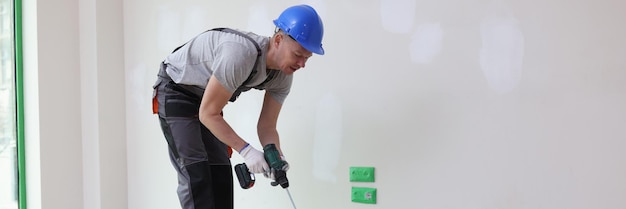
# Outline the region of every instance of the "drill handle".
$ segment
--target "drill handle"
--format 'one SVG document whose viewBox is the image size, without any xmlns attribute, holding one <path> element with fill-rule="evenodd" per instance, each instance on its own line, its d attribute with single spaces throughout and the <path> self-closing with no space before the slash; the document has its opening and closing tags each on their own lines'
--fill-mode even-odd
<svg viewBox="0 0 626 209">
<path fill-rule="evenodd" d="M 268 144 L 263 148 L 264 152 L 264 157 L 270 168 L 277 170 L 285 170 L 285 168 L 287 164 L 280 156 L 280 154 L 275 144 Z"/>
<path fill-rule="evenodd" d="M 264 148 L 264 155 L 265 159 L 269 166 L 273 176 L 274 182 L 270 183 L 273 186 L 281 185 L 282 188 L 288 188 L 289 184 L 286 174 L 286 170 L 288 166 L 287 162 L 282 159 L 278 150 L 275 144 L 267 144 Z"/>
</svg>

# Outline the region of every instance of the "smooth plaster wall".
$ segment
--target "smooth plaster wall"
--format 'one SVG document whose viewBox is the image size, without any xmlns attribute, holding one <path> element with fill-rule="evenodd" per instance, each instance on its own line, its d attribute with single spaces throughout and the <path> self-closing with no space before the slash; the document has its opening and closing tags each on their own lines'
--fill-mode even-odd
<svg viewBox="0 0 626 209">
<path fill-rule="evenodd" d="M 271 22 L 285 7 L 304 2 L 313 5 L 324 19 L 326 55 L 312 57 L 304 70 L 296 73 L 294 87 L 284 106 L 279 123 L 283 149 L 290 164 L 290 189 L 298 208 L 581 208 L 626 208 L 626 154 L 622 151 L 626 145 L 626 49 L 625 2 L 614 0 L 586 1 L 455 0 L 437 1 L 386 0 L 374 1 L 260 1 L 70 0 L 48 1 L 26 0 L 25 39 L 26 108 L 29 194 L 29 208 L 147 208 L 154 209 L 177 208 L 176 175 L 168 160 L 166 144 L 155 116 L 150 113 L 151 86 L 155 80 L 158 64 L 173 48 L 206 29 L 226 26 L 271 35 L 273 28 Z M 235 189 L 236 208 L 291 208 L 287 194 L 260 177 L 252 190 Z M 245 93 L 237 103 L 230 104 L 225 111 L 226 118 L 240 135 L 255 142 L 255 124 L 261 102 L 259 92 Z M 368 186 L 378 188 L 378 205 L 363 205 L 350 202 L 351 186 Z M 369 184 L 348 182 L 349 166 L 376 166 L 376 182 Z M 233 164 L 243 160 L 235 153 Z"/>
<path fill-rule="evenodd" d="M 26 207 L 30 209 L 79 209 L 128 208 L 126 131 L 125 88 L 124 75 L 123 0 L 24 0 L 23 5 L 23 28 L 25 140 L 26 168 Z"/>
<path fill-rule="evenodd" d="M 165 144 L 155 117 L 148 113 L 151 91 L 148 87 L 154 82 L 158 64 L 173 48 L 206 29 L 225 26 L 271 35 L 273 27 L 271 22 L 286 6 L 302 3 L 312 4 L 324 19 L 326 56 L 312 56 L 305 70 L 295 73 L 295 84 L 281 114 L 279 129 L 286 156 L 292 166 L 289 172 L 292 193 L 299 208 L 615 208 L 626 207 L 626 155 L 623 151 L 626 145 L 626 43 L 625 2 L 613 0 L 589 1 L 574 0 L 525 1 L 457 0 L 435 1 L 396 0 L 362 1 L 151 1 L 129 0 L 125 2 L 125 21 L 127 96 L 129 140 L 129 205 L 133 208 L 171 208 L 176 206 L 174 171 L 168 163 Z M 253 190 L 236 190 L 236 208 L 291 208 L 285 192 L 270 187 L 262 177 Z M 260 93 L 241 96 L 241 101 L 228 106 L 225 116 L 246 140 L 255 141 L 255 124 L 260 103 Z M 353 186 L 367 186 L 378 188 L 378 204 L 374 206 L 351 203 L 349 190 Z M 376 182 L 371 184 L 350 183 L 348 177 L 349 166 L 376 166 Z M 236 155 L 232 162 L 243 162 Z"/>
</svg>

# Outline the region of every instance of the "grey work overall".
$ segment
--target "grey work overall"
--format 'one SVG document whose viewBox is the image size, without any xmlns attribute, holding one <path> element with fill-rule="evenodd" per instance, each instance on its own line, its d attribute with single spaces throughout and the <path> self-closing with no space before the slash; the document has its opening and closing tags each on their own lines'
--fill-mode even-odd
<svg viewBox="0 0 626 209">
<path fill-rule="evenodd" d="M 154 86 L 153 112 L 158 114 L 162 130 L 168 144 L 170 160 L 178 174 L 178 196 L 183 209 L 233 209 L 233 181 L 230 157 L 232 151 L 229 147 L 214 136 L 200 121 L 198 115 L 204 89 L 195 86 L 176 84 L 166 73 L 167 64 L 161 63 L 158 79 Z M 248 37 L 236 31 L 228 29 L 218 29 L 221 31 L 239 34 L 251 40 L 257 48 L 258 56 L 251 74 L 244 84 L 251 80 L 256 72 L 256 68 L 261 51 L 257 43 Z M 235 101 L 241 92 L 251 89 L 242 85 L 233 94 L 230 101 Z M 267 78 L 265 82 L 254 88 L 263 89 L 263 84 L 267 83 L 273 76 Z"/>
</svg>

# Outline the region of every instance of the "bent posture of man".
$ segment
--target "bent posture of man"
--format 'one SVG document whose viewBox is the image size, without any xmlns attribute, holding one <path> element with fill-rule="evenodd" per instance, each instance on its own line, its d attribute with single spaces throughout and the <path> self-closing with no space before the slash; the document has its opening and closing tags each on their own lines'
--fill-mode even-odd
<svg viewBox="0 0 626 209">
<path fill-rule="evenodd" d="M 253 88 L 266 91 L 257 127 L 258 137 L 261 145 L 274 144 L 282 155 L 276 124 L 282 105 L 292 86 L 292 74 L 303 67 L 313 53 L 323 55 L 324 51 L 322 47 L 323 29 L 322 20 L 314 9 L 307 5 L 298 5 L 286 8 L 274 22 L 276 30 L 273 36 L 265 37 L 253 33 L 225 28 L 212 29 L 200 34 L 175 50 L 162 62 L 157 81 L 154 86 L 153 112 L 158 114 L 162 130 L 168 143 L 170 159 L 178 174 L 178 196 L 183 209 L 233 209 L 233 180 L 230 157 L 233 148 L 240 154 L 251 172 L 268 174 L 270 170 L 262 152 L 256 149 L 237 134 L 223 118 L 222 110 L 229 101 L 234 102 L 240 94 Z"/>
</svg>

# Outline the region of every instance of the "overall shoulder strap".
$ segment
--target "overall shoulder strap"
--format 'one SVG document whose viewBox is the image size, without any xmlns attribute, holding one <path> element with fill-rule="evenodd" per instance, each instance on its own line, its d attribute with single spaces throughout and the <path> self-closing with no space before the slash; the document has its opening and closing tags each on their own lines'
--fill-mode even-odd
<svg viewBox="0 0 626 209">
<path fill-rule="evenodd" d="M 255 47 L 257 51 L 257 57 L 254 64 L 253 68 L 250 74 L 247 79 L 243 82 L 242 86 L 235 91 L 231 97 L 232 98 L 228 101 L 234 102 L 241 92 L 246 90 L 248 89 L 241 89 L 245 85 L 243 84 L 249 83 L 257 72 L 257 66 L 259 62 L 259 60 L 262 56 L 262 51 L 260 47 L 257 42 L 247 35 L 236 30 L 235 30 L 228 28 L 214 28 L 208 30 L 204 32 L 203 33 L 211 31 L 217 31 L 235 34 L 243 37 L 249 40 Z M 186 43 L 181 45 L 174 49 L 172 52 L 173 53 L 180 49 L 183 46 L 189 42 Z M 263 82 L 266 83 L 267 81 Z"/>
<path fill-rule="evenodd" d="M 262 52 L 260 47 L 257 42 L 247 35 L 236 30 L 235 30 L 228 28 L 212 28 L 202 33 L 205 33 L 211 31 L 217 31 L 230 33 L 238 35 L 243 37 L 249 40 L 255 47 L 257 51 L 257 58 L 254 65 L 251 73 L 244 83 L 244 84 L 249 82 L 257 72 L 257 67 L 259 59 L 262 55 Z M 189 42 L 186 42 L 186 43 L 179 46 L 172 51 L 172 53 L 176 52 L 178 50 L 183 46 Z"/>
<path fill-rule="evenodd" d="M 248 78 L 244 81 L 242 85 L 248 83 L 253 77 L 257 72 L 257 67 L 259 60 L 259 59 L 262 55 L 262 52 L 260 47 L 257 42 L 247 35 L 235 30 L 228 28 L 213 28 L 215 29 L 210 29 L 212 30 L 219 31 L 236 34 L 245 38 L 249 40 L 255 47 L 257 51 L 257 59 L 256 59 L 252 70 L 251 73 Z"/>
<path fill-rule="evenodd" d="M 257 50 L 257 57 L 260 57 L 262 53 L 262 52 L 257 42 L 255 41 L 250 37 L 238 31 L 228 28 L 212 28 L 214 29 L 210 29 L 202 33 L 205 33 L 209 31 L 218 31 L 236 34 L 241 36 L 247 39 L 251 42 L 253 43 Z M 188 43 L 185 43 L 175 48 L 172 52 L 173 53 L 180 49 L 183 46 Z"/>
</svg>

